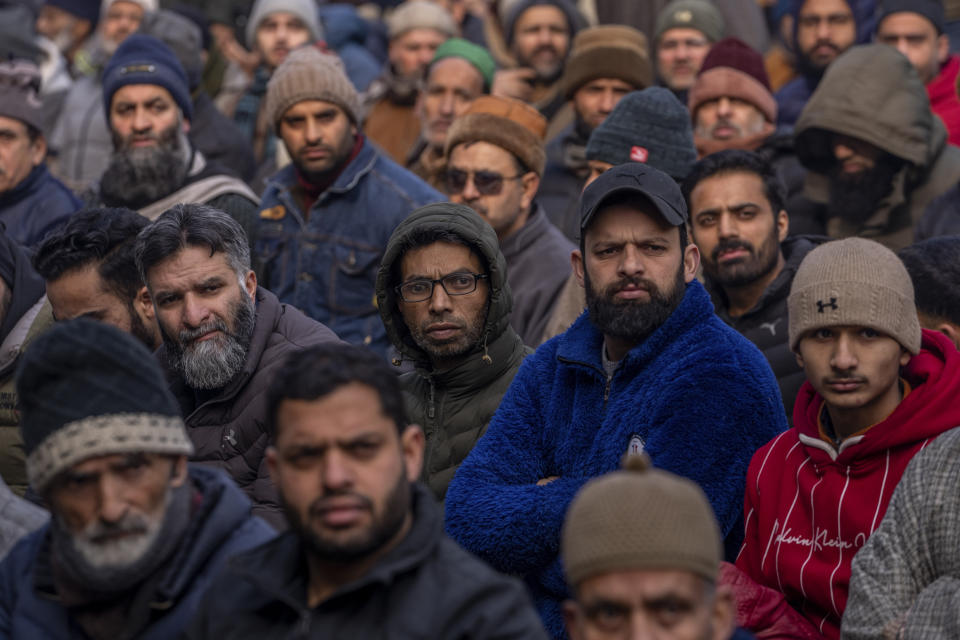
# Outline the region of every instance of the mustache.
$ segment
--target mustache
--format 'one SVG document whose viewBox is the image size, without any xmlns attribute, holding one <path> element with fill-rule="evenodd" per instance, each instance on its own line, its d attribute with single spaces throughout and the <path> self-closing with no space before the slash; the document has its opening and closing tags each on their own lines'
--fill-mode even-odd
<svg viewBox="0 0 960 640">
<path fill-rule="evenodd" d="M 714 262 L 717 261 L 720 253 L 726 251 L 737 249 L 742 249 L 748 251 L 751 255 L 755 255 L 755 250 L 753 246 L 746 242 L 741 240 L 721 240 L 711 252 L 711 257 Z"/>
<path fill-rule="evenodd" d="M 533 50 L 531 56 L 534 56 L 542 52 L 549 52 L 558 57 L 560 56 L 560 54 L 556 47 L 550 44 L 546 44 L 540 46 Z"/>
<path fill-rule="evenodd" d="M 739 126 L 730 120 L 725 118 L 719 118 L 710 131 L 715 131 L 722 127 L 726 127 L 734 129 L 739 133 L 741 131 Z"/>
<path fill-rule="evenodd" d="M 148 523 L 144 517 L 134 514 L 128 514 L 121 520 L 117 522 L 111 522 L 97 521 L 88 526 L 82 533 L 82 536 L 91 542 L 98 544 L 108 541 L 113 537 L 119 535 L 138 534 L 142 534 L 147 532 L 149 528 Z"/>
<path fill-rule="evenodd" d="M 179 332 L 178 336 L 182 344 L 187 344 L 205 335 L 214 331 L 219 331 L 225 334 L 229 335 L 228 328 L 224 320 L 219 318 L 209 323 L 201 326 L 195 329 L 185 329 Z"/>
<path fill-rule="evenodd" d="M 642 288 L 648 291 L 652 296 L 660 292 L 657 286 L 653 281 L 646 278 L 636 276 L 632 277 L 624 277 L 608 286 L 604 291 L 604 296 L 611 299 L 614 295 L 630 286 Z"/>
<path fill-rule="evenodd" d="M 314 500 L 309 507 L 309 512 L 310 516 L 322 516 L 325 512 L 331 508 L 331 503 L 342 503 L 344 498 L 354 502 L 364 509 L 372 511 L 373 507 L 372 499 L 357 493 L 346 491 L 334 491 Z"/>
</svg>

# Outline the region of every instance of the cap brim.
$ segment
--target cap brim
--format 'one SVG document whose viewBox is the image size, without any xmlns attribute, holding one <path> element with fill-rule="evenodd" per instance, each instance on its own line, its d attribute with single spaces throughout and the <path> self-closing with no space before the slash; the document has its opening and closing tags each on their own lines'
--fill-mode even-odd
<svg viewBox="0 0 960 640">
<path fill-rule="evenodd" d="M 598 210 L 614 196 L 629 193 L 637 194 L 646 197 L 670 226 L 679 226 L 686 223 L 685 217 L 656 193 L 652 193 L 637 186 L 620 186 L 609 191 L 600 198 L 586 211 L 581 211 L 580 233 L 587 227 Z"/>
</svg>

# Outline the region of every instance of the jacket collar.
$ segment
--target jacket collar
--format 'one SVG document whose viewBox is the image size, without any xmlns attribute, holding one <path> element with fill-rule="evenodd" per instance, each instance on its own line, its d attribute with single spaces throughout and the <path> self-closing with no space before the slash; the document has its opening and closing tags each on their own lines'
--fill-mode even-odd
<svg viewBox="0 0 960 640">
<path fill-rule="evenodd" d="M 307 609 L 307 590 L 309 578 L 303 545 L 296 532 L 290 531 L 251 551 L 236 556 L 228 563 L 234 571 L 255 585 L 267 602 L 279 601 L 301 613 Z M 413 524 L 406 537 L 402 540 L 363 576 L 351 583 L 340 587 L 324 604 L 349 596 L 375 584 L 388 586 L 400 576 L 425 562 L 443 538 L 441 514 L 432 496 L 424 486 L 416 482 L 412 487 Z"/>
<path fill-rule="evenodd" d="M 427 366 L 421 365 L 416 368 L 417 373 L 433 385 L 451 391 L 466 391 L 470 392 L 483 389 L 489 384 L 503 375 L 515 362 L 518 354 L 526 350 L 520 338 L 509 325 L 499 336 L 487 345 L 486 349 L 475 349 L 465 361 L 448 370 L 437 372 L 433 371 Z"/>
<path fill-rule="evenodd" d="M 13 188 L 6 192 L 0 194 L 0 208 L 8 207 L 31 195 L 41 187 L 49 173 L 44 162 L 32 168 L 27 176 L 18 184 Z"/>
<path fill-rule="evenodd" d="M 332 193 L 339 194 L 347 193 L 356 188 L 362 179 L 373 170 L 375 164 L 379 158 L 379 153 L 369 140 L 364 138 L 363 144 L 358 154 L 344 169 L 330 187 L 319 196 L 315 205 L 320 203 Z M 289 193 L 292 189 L 296 188 L 298 183 L 294 166 L 290 164 L 280 171 L 268 184 L 274 184 L 279 191 Z"/>
<path fill-rule="evenodd" d="M 685 294 L 678 306 L 669 317 L 667 321 L 631 350 L 623 360 L 620 369 L 627 368 L 639 371 L 652 363 L 655 359 L 685 335 L 695 330 L 701 324 L 714 315 L 714 309 L 706 290 L 697 280 L 692 280 L 686 287 Z M 590 322 L 588 310 L 560 337 L 556 356 L 558 361 L 589 366 L 599 372 L 603 372 L 601 353 L 603 342 L 603 334 Z"/>
<path fill-rule="evenodd" d="M 526 222 L 520 229 L 500 242 L 501 250 L 509 262 L 509 257 L 520 255 L 537 243 L 547 231 L 550 223 L 543 208 L 538 202 L 534 201 L 531 207 L 531 211 Z"/>
</svg>

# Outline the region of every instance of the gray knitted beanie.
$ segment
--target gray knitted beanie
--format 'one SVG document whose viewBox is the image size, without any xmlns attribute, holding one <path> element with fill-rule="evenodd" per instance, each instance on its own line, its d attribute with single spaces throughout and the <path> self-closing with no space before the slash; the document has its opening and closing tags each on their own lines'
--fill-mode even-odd
<svg viewBox="0 0 960 640">
<path fill-rule="evenodd" d="M 805 256 L 795 275 L 788 300 L 789 336 L 791 349 L 795 351 L 801 338 L 811 330 L 834 326 L 859 326 L 872 328 L 891 337 L 914 355 L 920 351 L 921 331 L 915 306 L 913 285 L 905 266 L 891 250 L 872 240 L 852 237 L 822 244 Z"/>
<path fill-rule="evenodd" d="M 618 165 L 633 162 L 646 163 L 678 180 L 686 177 L 697 159 L 690 116 L 685 106 L 667 89 L 660 87 L 650 87 L 641 91 L 631 92 L 622 98 L 611 113 L 591 134 L 586 149 L 586 158 Z"/>
<path fill-rule="evenodd" d="M 292 51 L 276 70 L 268 83 L 265 110 L 276 128 L 283 114 L 296 103 L 307 100 L 321 100 L 335 104 L 344 110 L 353 123 L 359 123 L 360 102 L 357 91 L 346 75 L 341 60 L 334 54 L 324 53 L 311 45 Z"/>
</svg>

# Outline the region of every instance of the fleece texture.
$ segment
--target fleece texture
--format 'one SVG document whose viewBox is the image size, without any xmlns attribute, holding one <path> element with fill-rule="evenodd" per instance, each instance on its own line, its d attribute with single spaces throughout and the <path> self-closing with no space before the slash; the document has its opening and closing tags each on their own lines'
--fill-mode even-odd
<svg viewBox="0 0 960 640">
<path fill-rule="evenodd" d="M 824 400 L 808 382 L 802 386 L 794 410 L 794 427 L 756 452 L 749 469 L 744 508 L 746 537 L 736 564 L 757 582 L 785 593 L 787 600 L 827 638 L 840 638 L 840 622 L 846 606 L 852 559 L 882 521 L 894 490 L 910 460 L 934 438 L 960 424 L 960 411 L 955 400 L 960 383 L 960 355 L 949 339 L 937 332 L 923 330 L 921 352 L 910 360 L 901 374 L 912 388 L 892 414 L 863 433 L 845 439 L 838 451 L 820 437 L 819 420 Z"/>
<path fill-rule="evenodd" d="M 569 594 L 558 554 L 561 527 L 567 507 L 578 490 L 591 478 L 617 469 L 628 448 L 644 449 L 656 466 L 697 481 L 709 499 L 725 537 L 728 558 L 742 536 L 740 510 L 748 461 L 756 449 L 787 427 L 777 383 L 764 357 L 751 343 L 717 318 L 707 293 L 697 281 L 689 283 L 682 302 L 666 322 L 626 356 L 608 382 L 601 362 L 602 336 L 584 313 L 567 332 L 551 339 L 525 360 L 486 432 L 457 471 L 446 496 L 446 530 L 459 543 L 501 571 L 520 575 L 526 580 L 548 631 L 556 638 L 564 637 L 561 603 Z M 540 487 L 536 481 L 554 476 L 558 479 Z"/>
</svg>

